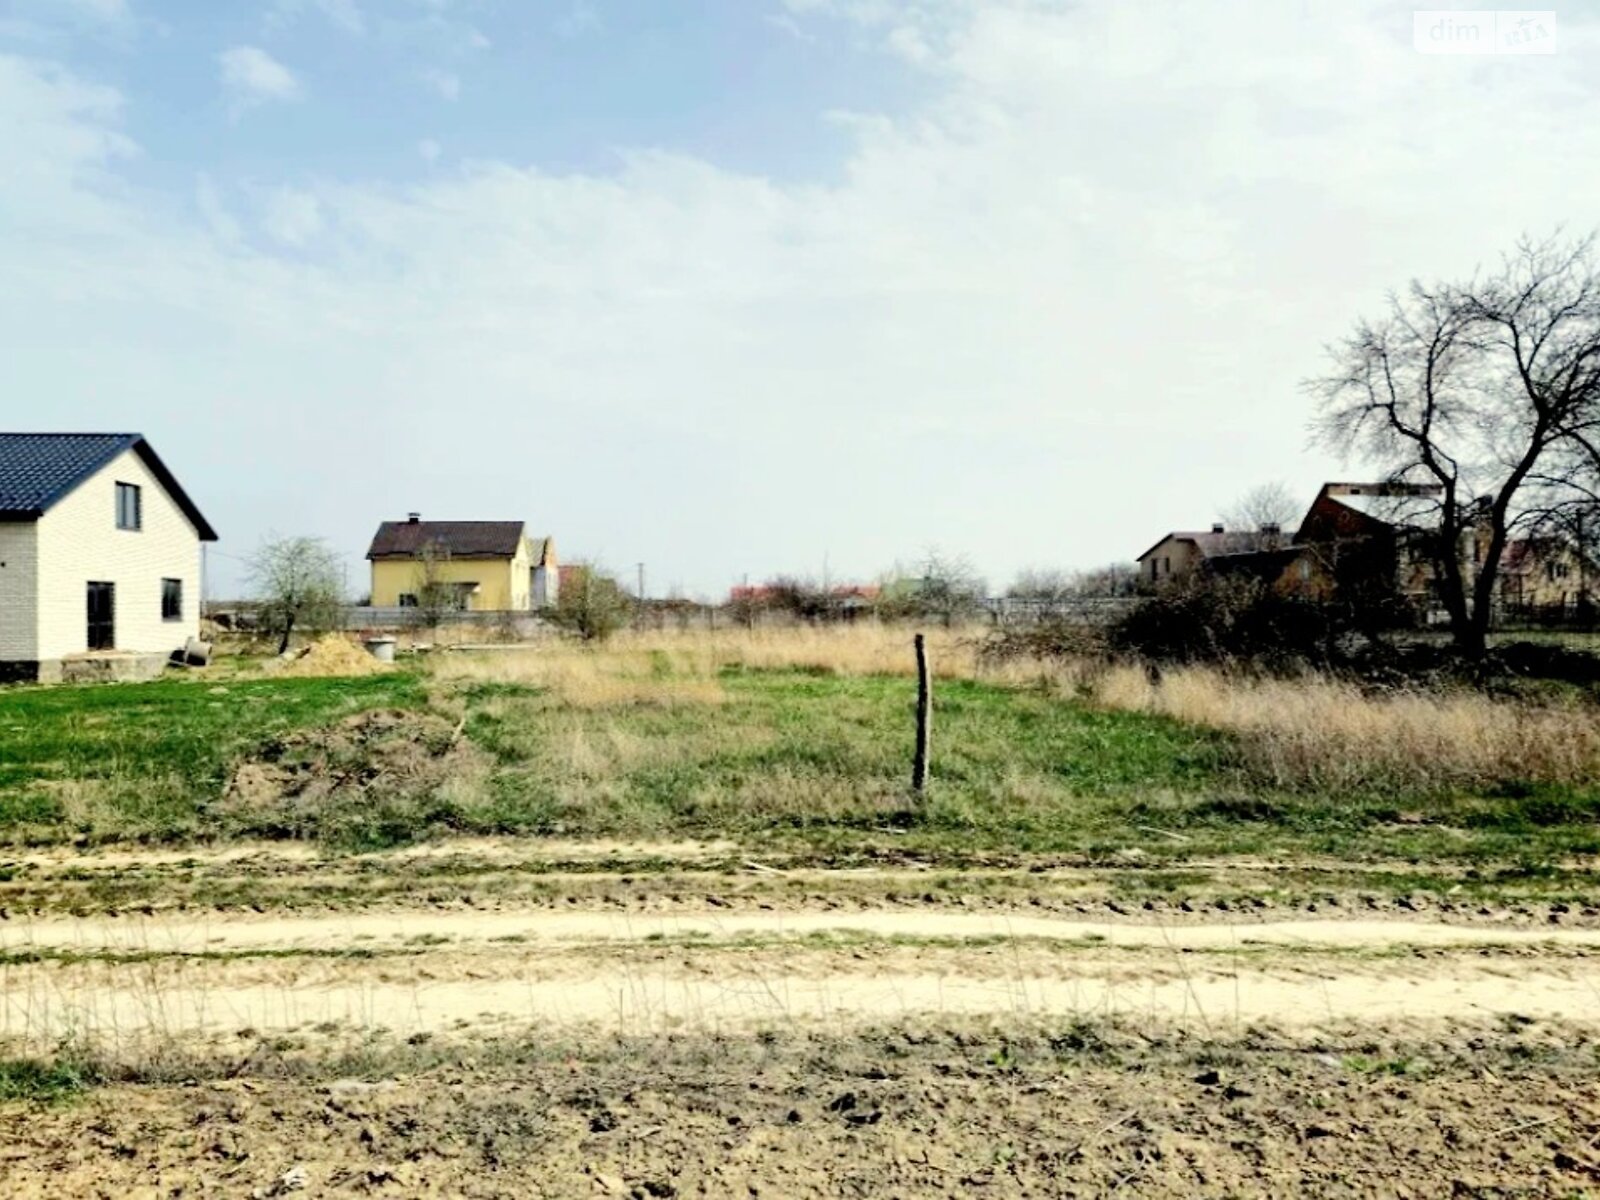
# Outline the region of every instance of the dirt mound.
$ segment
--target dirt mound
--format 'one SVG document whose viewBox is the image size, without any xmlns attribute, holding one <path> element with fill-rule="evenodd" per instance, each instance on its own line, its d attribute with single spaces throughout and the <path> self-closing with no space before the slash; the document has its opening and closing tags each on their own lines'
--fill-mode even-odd
<svg viewBox="0 0 1600 1200">
<path fill-rule="evenodd" d="M 381 663 L 363 648 L 348 638 L 340 635 L 328 635 L 306 647 L 290 658 L 280 661 L 273 674 L 288 677 L 313 678 L 374 675 L 394 669 L 390 664 Z"/>
<path fill-rule="evenodd" d="M 269 741 L 231 773 L 217 811 L 242 834 L 275 838 L 312 838 L 356 846 L 384 846 L 409 841 L 440 830 L 460 827 L 460 800 L 485 777 L 487 765 L 484 755 L 461 736 L 461 728 L 434 714 L 389 709 L 360 713 L 328 728 L 302 731 Z"/>
</svg>

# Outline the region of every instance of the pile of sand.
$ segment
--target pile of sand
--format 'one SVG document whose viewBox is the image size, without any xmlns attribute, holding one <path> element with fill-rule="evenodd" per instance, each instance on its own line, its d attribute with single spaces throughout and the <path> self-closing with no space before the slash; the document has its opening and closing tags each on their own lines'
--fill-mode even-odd
<svg viewBox="0 0 1600 1200">
<path fill-rule="evenodd" d="M 279 663 L 276 667 L 274 674 L 291 677 L 330 677 L 371 675 L 391 670 L 393 666 L 378 661 L 370 653 L 350 639 L 340 635 L 327 635 Z"/>
</svg>

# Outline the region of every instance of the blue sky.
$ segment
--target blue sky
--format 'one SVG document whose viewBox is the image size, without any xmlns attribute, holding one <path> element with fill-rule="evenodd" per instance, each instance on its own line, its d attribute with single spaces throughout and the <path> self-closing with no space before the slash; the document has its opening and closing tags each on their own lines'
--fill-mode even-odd
<svg viewBox="0 0 1600 1200">
<path fill-rule="evenodd" d="M 1530 58 L 1417 55 L 1408 6 L 1275 0 L 1182 4 L 1030 0 L 271 0 L 258 4 L 162 0 L 0 0 L 0 268 L 0 427 L 134 429 L 150 435 L 224 534 L 218 590 L 241 587 L 235 566 L 268 531 L 325 535 L 361 578 L 361 554 L 376 522 L 416 509 L 444 518 L 526 518 L 571 556 L 649 565 L 653 586 L 714 595 L 739 578 L 783 571 L 869 576 L 932 545 L 970 558 L 999 586 L 1018 568 L 1129 559 L 1168 528 L 1203 525 L 1250 484 L 1281 478 L 1307 497 L 1324 476 L 1361 472 L 1307 447 L 1302 379 L 1320 369 L 1322 347 L 1409 278 L 1472 271 L 1524 232 L 1600 224 L 1600 38 L 1585 12 L 1560 12 L 1560 53 Z"/>
</svg>

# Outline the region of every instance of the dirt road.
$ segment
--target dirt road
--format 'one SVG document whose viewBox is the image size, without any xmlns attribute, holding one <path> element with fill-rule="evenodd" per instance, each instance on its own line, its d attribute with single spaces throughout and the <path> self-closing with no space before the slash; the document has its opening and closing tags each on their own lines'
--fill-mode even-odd
<svg viewBox="0 0 1600 1200">
<path fill-rule="evenodd" d="M 68 1107 L 0 1107 L 0 1182 L 6 1195 L 231 1194 L 936 1196 L 982 1187 L 997 1195 L 1134 1194 L 1582 1194 L 1600 1183 L 1600 924 L 1579 905 L 1376 904 L 1355 895 L 1126 904 L 1072 871 L 993 873 L 976 893 L 970 879 L 907 888 L 916 871 L 786 871 L 757 864 L 713 867 L 698 847 L 643 873 L 612 848 L 564 848 L 558 870 L 531 870 L 526 848 L 484 847 L 470 870 L 448 856 L 400 855 L 375 865 L 305 856 L 124 856 L 116 867 L 46 856 L 21 865 L 0 895 L 0 1035 L 15 1056 L 94 1046 L 111 1080 Z M 354 880 L 383 880 L 354 906 L 238 903 L 240 881 L 292 879 L 297 895 L 316 892 L 335 895 Z M 183 900 L 130 906 L 96 880 L 167 879 Z M 545 888 L 439 893 L 441 875 L 481 887 L 486 872 Z M 75 916 L 48 899 L 57 886 L 74 895 Z"/>
</svg>

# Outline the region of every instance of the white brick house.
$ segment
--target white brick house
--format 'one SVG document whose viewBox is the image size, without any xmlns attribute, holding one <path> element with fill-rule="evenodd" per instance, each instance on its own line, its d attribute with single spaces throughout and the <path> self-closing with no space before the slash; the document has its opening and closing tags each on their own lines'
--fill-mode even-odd
<svg viewBox="0 0 1600 1200">
<path fill-rule="evenodd" d="M 63 664 L 95 654 L 168 655 L 198 633 L 200 610 L 200 542 L 217 540 L 215 532 L 142 436 L 135 434 L 0 434 L 0 681 L 60 678 Z"/>
</svg>

